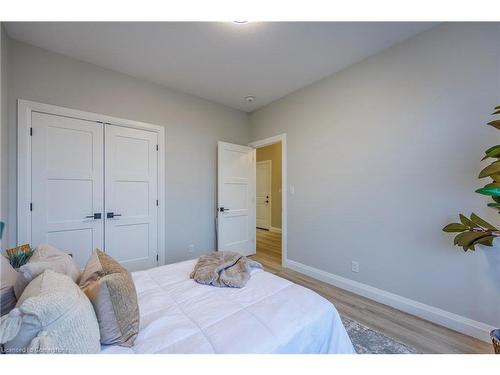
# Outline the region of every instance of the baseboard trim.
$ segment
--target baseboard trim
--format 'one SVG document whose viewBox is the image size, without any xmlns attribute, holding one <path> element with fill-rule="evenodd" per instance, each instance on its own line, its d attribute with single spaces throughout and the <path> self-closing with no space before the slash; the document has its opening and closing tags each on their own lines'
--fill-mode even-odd
<svg viewBox="0 0 500 375">
<path fill-rule="evenodd" d="M 270 227 L 269 230 L 270 232 L 281 233 L 282 233 L 282 229 L 280 228 L 274 227 Z"/>
<path fill-rule="evenodd" d="M 285 259 L 285 267 L 327 283 L 346 290 L 421 318 L 486 342 L 490 342 L 490 331 L 496 327 L 453 313 L 377 288 L 340 276 L 291 260 Z"/>
</svg>

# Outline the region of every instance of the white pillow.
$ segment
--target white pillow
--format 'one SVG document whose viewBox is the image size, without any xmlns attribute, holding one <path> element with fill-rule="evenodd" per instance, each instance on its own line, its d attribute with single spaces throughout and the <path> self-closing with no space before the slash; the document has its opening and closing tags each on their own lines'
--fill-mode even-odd
<svg viewBox="0 0 500 375">
<path fill-rule="evenodd" d="M 4 344 L 5 353 L 96 353 L 100 351 L 100 339 L 99 326 L 92 305 L 86 296 L 74 282 L 68 276 L 48 270 L 29 283 L 18 302 L 15 309 L 1 319 L 0 330 L 0 343 Z"/>
<path fill-rule="evenodd" d="M 0 285 L 1 283 L 1 288 L 3 288 L 14 285 L 18 275 L 17 271 L 13 268 L 8 260 L 5 256 L 1 255 L 0 254 L 1 262 L 1 267 L 0 274 L 1 278 Z"/>
<path fill-rule="evenodd" d="M 14 292 L 17 298 L 19 299 L 25 287 L 35 278 L 46 270 L 51 270 L 69 276 L 76 283 L 78 282 L 80 275 L 80 271 L 78 267 L 71 256 L 56 248 L 46 244 L 42 244 L 37 247 L 28 262 L 19 268 L 19 275 L 14 286 Z"/>
</svg>

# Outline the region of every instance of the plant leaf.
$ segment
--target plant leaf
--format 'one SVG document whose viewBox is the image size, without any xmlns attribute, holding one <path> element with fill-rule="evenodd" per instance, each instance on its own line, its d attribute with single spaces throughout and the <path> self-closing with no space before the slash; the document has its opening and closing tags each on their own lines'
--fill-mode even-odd
<svg viewBox="0 0 500 375">
<path fill-rule="evenodd" d="M 468 228 L 466 225 L 459 223 L 451 223 L 447 225 L 442 229 L 445 232 L 462 232 L 468 230 Z"/>
<path fill-rule="evenodd" d="M 499 146 L 500 145 L 495 145 L 489 148 L 485 151 L 486 154 L 490 152 L 495 149 L 495 148 Z"/>
<path fill-rule="evenodd" d="M 498 182 L 491 182 L 487 184 L 483 187 L 488 188 L 496 188 L 500 187 L 500 183 Z"/>
<path fill-rule="evenodd" d="M 480 160 L 486 160 L 484 159 L 491 158 L 500 157 L 500 145 L 495 145 L 497 146 L 494 146 L 485 151 L 485 156 Z"/>
<path fill-rule="evenodd" d="M 500 113 L 500 109 L 495 110 L 492 114 L 493 115 L 499 114 Z"/>
<path fill-rule="evenodd" d="M 500 129 L 500 120 L 494 120 L 492 121 L 487 123 L 487 124 L 496 128 L 496 129 Z"/>
<path fill-rule="evenodd" d="M 490 235 L 479 239 L 479 240 L 474 241 L 473 245 L 480 245 L 489 246 L 489 247 L 493 246 L 493 242 L 496 236 Z"/>
<path fill-rule="evenodd" d="M 490 236 L 490 234 L 481 232 L 465 232 L 461 233 L 456 236 L 454 241 L 455 245 L 461 246 L 466 252 L 469 249 L 474 250 L 474 242 L 475 242 L 480 239 L 485 237 Z"/>
<path fill-rule="evenodd" d="M 491 208 L 500 208 L 500 203 L 488 203 L 487 206 Z"/>
<path fill-rule="evenodd" d="M 468 227 L 470 229 L 478 228 L 477 227 L 477 225 L 465 216 L 462 214 L 459 215 L 461 223 Z"/>
<path fill-rule="evenodd" d="M 492 196 L 492 198 L 495 202 L 500 203 L 500 197 L 498 196 Z"/>
<path fill-rule="evenodd" d="M 497 174 L 500 174 L 500 161 L 496 161 L 491 164 L 483 169 L 480 173 L 478 177 L 478 178 L 482 178 Z"/>
<path fill-rule="evenodd" d="M 484 228 L 496 231 L 499 230 L 491 224 L 487 222 L 475 214 L 473 212 L 470 217 L 471 221 L 472 221 L 477 224 Z"/>
<path fill-rule="evenodd" d="M 492 178 L 495 182 L 500 182 L 500 174 L 495 174 L 488 177 Z"/>
<path fill-rule="evenodd" d="M 482 188 L 475 190 L 475 192 L 480 194 L 492 196 L 500 196 L 500 183 L 496 182 L 494 182 L 486 185 Z"/>
</svg>

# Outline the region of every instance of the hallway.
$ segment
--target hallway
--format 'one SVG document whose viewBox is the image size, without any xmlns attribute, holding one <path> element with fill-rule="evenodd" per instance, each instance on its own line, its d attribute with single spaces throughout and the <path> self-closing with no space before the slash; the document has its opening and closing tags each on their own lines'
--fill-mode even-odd
<svg viewBox="0 0 500 375">
<path fill-rule="evenodd" d="M 280 269 L 282 260 L 281 251 L 282 242 L 281 241 L 281 233 L 272 232 L 262 229 L 256 228 L 256 254 L 253 258 L 262 263 L 266 268 L 270 268 L 275 269 L 278 265 Z"/>
</svg>

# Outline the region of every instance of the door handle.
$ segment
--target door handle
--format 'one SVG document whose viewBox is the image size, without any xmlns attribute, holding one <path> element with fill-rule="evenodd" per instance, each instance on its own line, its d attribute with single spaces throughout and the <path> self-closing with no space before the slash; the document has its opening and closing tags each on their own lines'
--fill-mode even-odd
<svg viewBox="0 0 500 375">
<path fill-rule="evenodd" d="M 113 218 L 119 216 L 123 216 L 120 214 L 116 214 L 113 212 L 107 212 L 106 217 L 109 218 Z"/>
<path fill-rule="evenodd" d="M 219 210 L 221 212 L 229 211 L 230 209 L 224 207 L 220 207 Z"/>
<path fill-rule="evenodd" d="M 98 219 L 101 219 L 101 213 L 94 213 L 93 215 L 89 215 L 84 218 Z"/>
</svg>

